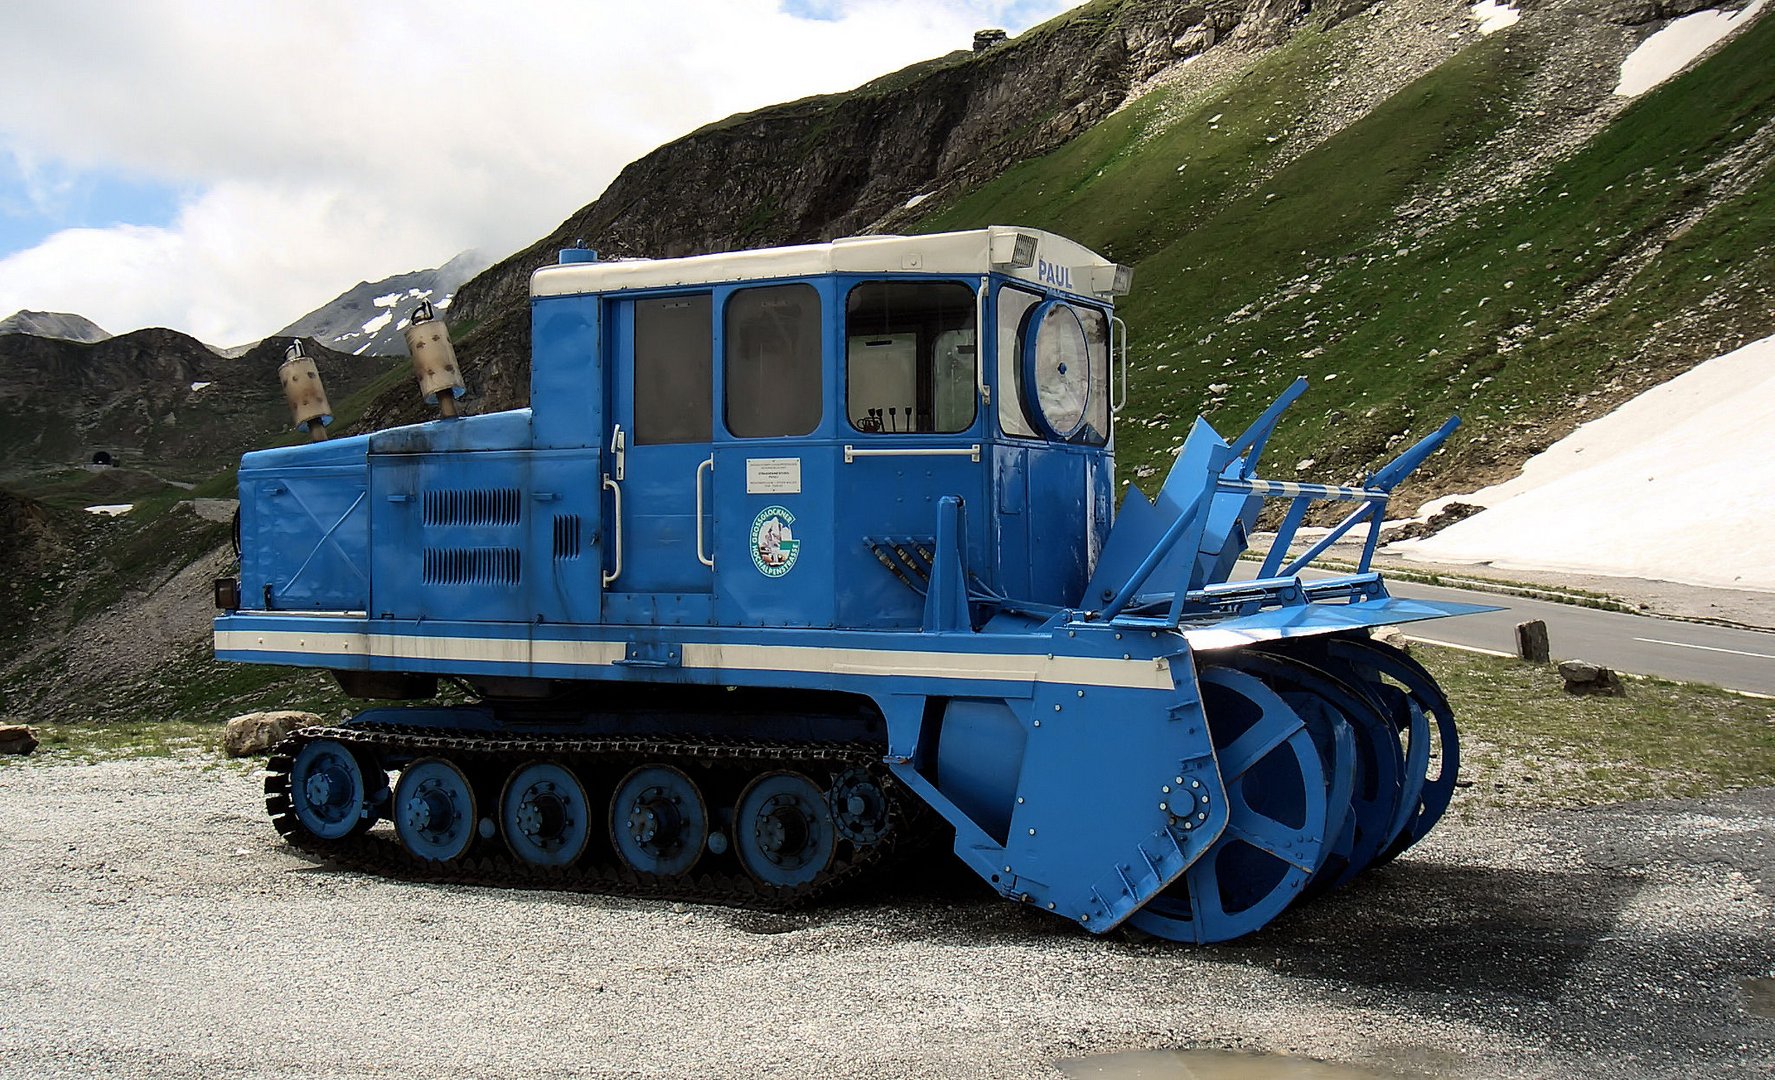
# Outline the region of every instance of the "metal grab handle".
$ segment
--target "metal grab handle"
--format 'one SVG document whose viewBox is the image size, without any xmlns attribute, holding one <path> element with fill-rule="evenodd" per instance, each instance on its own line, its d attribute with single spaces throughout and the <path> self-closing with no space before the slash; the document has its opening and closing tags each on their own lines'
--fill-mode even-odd
<svg viewBox="0 0 1775 1080">
<path fill-rule="evenodd" d="M 891 448 L 859 448 L 849 444 L 844 445 L 844 463 L 849 464 L 862 457 L 919 456 L 965 456 L 976 462 L 980 461 L 981 445 L 977 443 L 964 447 L 913 447 Z"/>
<path fill-rule="evenodd" d="M 614 570 L 601 575 L 602 586 L 607 588 L 621 575 L 623 559 L 623 546 L 621 492 L 620 486 L 606 474 L 603 479 L 603 488 L 613 492 L 614 550 Z"/>
<path fill-rule="evenodd" d="M 1111 315 L 1111 340 L 1110 344 L 1111 358 L 1111 413 L 1119 413 L 1126 403 L 1128 390 L 1127 355 L 1128 345 L 1128 333 L 1126 325 L 1121 318 Z M 1118 356 L 1120 373 L 1119 386 L 1116 377 Z M 1119 355 L 1116 348 L 1118 328 L 1120 345 Z"/>
<path fill-rule="evenodd" d="M 704 503 L 702 477 L 704 471 L 708 470 L 712 476 L 714 461 L 712 456 L 699 464 L 696 471 L 695 486 L 696 522 L 696 545 L 697 557 L 702 564 L 712 569 L 715 564 L 713 557 L 705 555 Z"/>
</svg>

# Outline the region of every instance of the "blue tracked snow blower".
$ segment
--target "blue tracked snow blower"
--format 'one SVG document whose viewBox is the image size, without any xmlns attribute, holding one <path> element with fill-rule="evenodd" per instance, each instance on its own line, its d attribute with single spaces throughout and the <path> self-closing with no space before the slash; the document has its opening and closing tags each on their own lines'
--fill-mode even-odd
<svg viewBox="0 0 1775 1080">
<path fill-rule="evenodd" d="M 1233 441 L 1198 420 L 1155 501 L 1133 490 L 1112 522 L 1112 420 L 1125 387 L 1125 332 L 1111 310 L 1130 273 L 1061 236 L 997 227 L 665 260 L 600 261 L 581 249 L 534 273 L 531 408 L 457 417 L 461 383 L 442 322 L 422 309 L 408 332 L 424 395 L 447 412 L 440 420 L 329 442 L 325 402 L 293 356 L 284 382 L 315 443 L 246 454 L 240 467 L 240 578 L 220 583 L 214 646 L 221 659 L 328 668 L 354 697 L 429 700 L 442 678 L 470 689 L 470 704 L 385 705 L 290 738 L 271 759 L 266 802 L 277 829 L 294 843 L 354 865 L 410 877 L 582 888 L 760 906 L 797 905 L 883 865 L 903 838 L 950 829 L 958 857 L 1001 895 L 1105 932 L 1126 923 L 1163 938 L 1212 943 L 1258 930 L 1294 900 L 1396 855 L 1426 833 L 1449 803 L 1459 756 L 1451 711 L 1432 678 L 1405 654 L 1369 640 L 1369 628 L 1478 610 L 1392 597 L 1367 564 L 1390 491 L 1448 435 L 1454 420 L 1357 488 L 1267 481 L 1255 474 L 1263 446 L 1303 380 Z M 1279 539 L 1252 581 L 1230 579 L 1265 499 L 1290 501 Z M 1358 573 L 1308 581 L 1299 572 L 1337 537 L 1366 523 L 1370 538 Z M 1334 533 L 1292 561 L 1285 554 L 1311 503 L 1330 500 L 1355 508 Z"/>
</svg>

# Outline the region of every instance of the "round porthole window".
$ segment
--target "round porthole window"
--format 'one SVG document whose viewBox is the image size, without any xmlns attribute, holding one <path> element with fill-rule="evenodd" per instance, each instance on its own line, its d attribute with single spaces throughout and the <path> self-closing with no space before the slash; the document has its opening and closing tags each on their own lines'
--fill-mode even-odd
<svg viewBox="0 0 1775 1080">
<path fill-rule="evenodd" d="M 1050 437 L 1063 440 L 1072 438 L 1084 424 L 1091 388 L 1090 366 L 1086 332 L 1074 308 L 1063 301 L 1051 300 L 1038 306 L 1030 316 L 1034 332 L 1025 335 L 1024 384 L 1031 411 Z"/>
</svg>

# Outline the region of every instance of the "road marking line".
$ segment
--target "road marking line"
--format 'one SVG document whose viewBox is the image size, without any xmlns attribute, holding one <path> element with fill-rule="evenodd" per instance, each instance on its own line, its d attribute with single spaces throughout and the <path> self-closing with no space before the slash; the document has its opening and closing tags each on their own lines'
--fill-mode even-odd
<svg viewBox="0 0 1775 1080">
<path fill-rule="evenodd" d="M 1655 639 L 1641 638 L 1633 638 L 1634 641 L 1691 649 L 1709 651 L 1756 658 L 1775 659 L 1775 654 L 1767 654 L 1717 647 Z"/>
<path fill-rule="evenodd" d="M 1456 643 L 1430 638 L 1407 635 L 1407 641 L 1450 648 L 1463 651 L 1499 657 L 1512 658 L 1517 657 L 1515 653 Z"/>
<path fill-rule="evenodd" d="M 1407 640 L 1412 642 L 1451 648 L 1462 651 L 1515 659 L 1517 654 L 1422 637 L 1408 635 Z M 1723 686 L 1716 686 L 1720 691 L 1742 697 L 1764 700 L 1775 700 L 1775 695 Z M 1621 670 L 1618 674 L 1637 679 L 1655 678 L 1697 685 L 1714 685 L 1699 683 L 1692 679 L 1683 679 L 1670 676 L 1651 676 Z M 1703 646 L 1661 641 L 1657 639 L 1636 638 L 1637 641 L 1724 652 L 1737 652 L 1732 650 Z M 1758 658 L 1764 654 L 1748 653 L 1739 654 Z"/>
</svg>

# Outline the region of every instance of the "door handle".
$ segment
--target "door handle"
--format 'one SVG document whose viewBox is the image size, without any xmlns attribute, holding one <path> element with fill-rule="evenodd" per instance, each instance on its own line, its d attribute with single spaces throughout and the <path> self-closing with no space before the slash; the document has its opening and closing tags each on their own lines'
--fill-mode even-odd
<svg viewBox="0 0 1775 1080">
<path fill-rule="evenodd" d="M 703 489 L 703 474 L 706 469 L 712 478 L 714 460 L 712 456 L 697 466 L 695 477 L 696 539 L 697 556 L 700 562 L 712 570 L 715 564 L 713 557 L 705 554 L 704 502 Z"/>
<path fill-rule="evenodd" d="M 615 480 L 619 482 L 625 479 L 625 468 L 626 442 L 624 433 L 620 424 L 615 424 L 613 428 L 610 449 L 613 459 L 613 475 Z"/>
<path fill-rule="evenodd" d="M 623 553 L 622 511 L 621 490 L 620 485 L 607 474 L 603 479 L 603 488 L 611 491 L 613 495 L 613 525 L 614 568 L 610 571 L 601 574 L 602 587 L 608 588 L 622 573 Z"/>
</svg>

